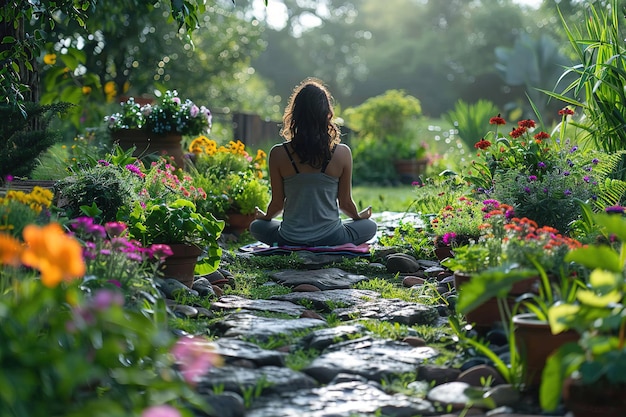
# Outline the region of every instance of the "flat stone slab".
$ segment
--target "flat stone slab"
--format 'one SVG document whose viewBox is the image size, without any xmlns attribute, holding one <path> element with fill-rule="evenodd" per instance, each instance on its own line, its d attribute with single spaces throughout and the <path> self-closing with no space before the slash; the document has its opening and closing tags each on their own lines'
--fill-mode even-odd
<svg viewBox="0 0 626 417">
<path fill-rule="evenodd" d="M 295 317 L 299 317 L 306 309 L 304 306 L 296 304 L 290 301 L 255 299 L 248 299 L 238 296 L 231 295 L 222 297 L 217 301 L 213 302 L 211 305 L 211 310 L 236 310 L 259 311 L 281 314 L 286 314 Z"/>
<path fill-rule="evenodd" d="M 437 351 L 429 347 L 413 347 L 405 343 L 389 340 L 376 340 L 369 337 L 338 343 L 329 347 L 307 367 L 303 371 L 321 383 L 328 383 L 340 373 L 359 375 L 373 381 L 380 381 L 385 378 L 400 374 L 416 372 L 419 365 L 425 361 L 438 355 Z"/>
<path fill-rule="evenodd" d="M 211 368 L 198 382 L 197 389 L 199 393 L 207 393 L 217 389 L 231 392 L 235 392 L 241 395 L 248 390 L 262 387 L 262 393 L 265 394 L 289 392 L 302 389 L 309 389 L 317 386 L 316 380 L 300 372 L 294 371 L 289 368 L 284 367 L 268 366 L 257 368 L 245 368 L 226 365 L 224 366 Z"/>
<path fill-rule="evenodd" d="M 287 270 L 276 272 L 269 275 L 272 279 L 281 284 L 292 288 L 302 284 L 310 284 L 314 285 L 322 290 L 345 289 L 351 288 L 356 283 L 371 279 L 364 275 L 350 273 L 337 268 L 326 268 L 328 269 L 304 270 Z"/>
<path fill-rule="evenodd" d="M 436 307 L 397 299 L 387 299 L 382 298 L 364 302 L 356 306 L 352 306 L 347 308 L 340 308 L 333 311 L 339 318 L 344 321 L 357 318 L 366 318 L 377 319 L 383 321 L 408 325 L 432 325 L 438 320 L 440 316 Z"/>
<path fill-rule="evenodd" d="M 343 325 L 330 328 L 316 330 L 303 337 L 300 343 L 305 349 L 315 349 L 321 351 L 332 345 L 345 340 L 354 339 L 356 335 L 364 335 L 370 332 L 364 326 L 360 325 Z"/>
<path fill-rule="evenodd" d="M 267 342 L 274 336 L 289 335 L 295 332 L 320 327 L 326 327 L 327 323 L 321 319 L 306 318 L 290 319 L 272 318 L 256 316 L 249 313 L 244 312 L 240 313 L 233 313 L 215 326 L 223 332 L 223 337 L 243 338 L 260 342 Z"/>
<path fill-rule="evenodd" d="M 246 413 L 246 417 L 292 417 L 296 416 L 317 417 L 370 417 L 376 415 L 403 417 L 434 415 L 434 409 L 431 403 L 423 399 L 405 396 L 401 394 L 389 395 L 380 388 L 371 383 L 356 381 L 352 382 L 344 382 L 323 387 L 304 390 L 259 398 Z"/>
<path fill-rule="evenodd" d="M 277 351 L 263 349 L 255 344 L 238 339 L 228 338 L 220 338 L 212 343 L 213 351 L 223 358 L 226 364 L 243 361 L 249 361 L 258 367 L 267 366 L 284 366 L 284 360 L 285 354 Z"/>
<path fill-rule="evenodd" d="M 361 305 L 370 300 L 380 298 L 380 294 L 374 291 L 353 289 L 339 289 L 337 290 L 331 290 L 315 292 L 293 292 L 288 294 L 271 296 L 270 299 L 275 300 L 289 301 L 298 304 L 305 304 L 310 303 L 315 310 L 331 313 L 337 308 L 344 308 L 357 305 Z"/>
</svg>

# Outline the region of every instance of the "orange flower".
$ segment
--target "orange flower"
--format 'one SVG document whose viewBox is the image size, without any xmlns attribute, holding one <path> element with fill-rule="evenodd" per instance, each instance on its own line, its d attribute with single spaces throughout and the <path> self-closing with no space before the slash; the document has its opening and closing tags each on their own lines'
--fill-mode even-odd
<svg viewBox="0 0 626 417">
<path fill-rule="evenodd" d="M 0 264 L 4 264 L 14 266 L 19 266 L 20 254 L 22 249 L 19 241 L 8 234 L 0 233 Z"/>
<path fill-rule="evenodd" d="M 85 272 L 85 266 L 82 256 L 82 248 L 78 241 L 64 233 L 60 225 L 56 223 L 52 223 L 42 227 L 30 224 L 24 228 L 23 235 L 27 247 L 22 254 L 21 259 L 24 264 L 40 271 L 42 283 L 48 287 L 55 287 L 63 280 L 68 281 L 74 278 L 83 276 Z"/>
</svg>

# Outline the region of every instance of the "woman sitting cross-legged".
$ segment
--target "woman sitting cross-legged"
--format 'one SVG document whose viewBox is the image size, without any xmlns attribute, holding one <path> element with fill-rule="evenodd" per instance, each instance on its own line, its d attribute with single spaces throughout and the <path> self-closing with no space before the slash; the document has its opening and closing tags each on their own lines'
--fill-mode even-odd
<svg viewBox="0 0 626 417">
<path fill-rule="evenodd" d="M 329 92 L 319 80 L 307 79 L 296 87 L 285 110 L 281 134 L 287 141 L 273 146 L 268 159 L 271 188 L 271 199 L 266 212 L 257 207 L 254 220 L 249 227 L 253 237 L 271 246 L 334 246 L 349 243 L 360 245 L 374 237 L 378 225 L 371 219 L 371 206 L 359 212 L 352 196 L 352 155 L 349 146 L 340 143 L 340 130 L 333 121 L 334 113 Z M 341 220 L 340 210 L 351 219 Z M 273 218 L 282 212 L 282 222 Z"/>
</svg>

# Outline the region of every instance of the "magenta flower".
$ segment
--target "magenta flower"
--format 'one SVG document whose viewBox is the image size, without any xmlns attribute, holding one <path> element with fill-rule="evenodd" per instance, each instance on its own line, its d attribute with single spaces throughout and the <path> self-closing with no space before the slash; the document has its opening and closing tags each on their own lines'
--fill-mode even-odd
<svg viewBox="0 0 626 417">
<path fill-rule="evenodd" d="M 173 253 L 169 245 L 165 244 L 152 244 L 149 248 L 149 254 L 154 257 L 161 260 L 167 257 L 172 255 Z"/>
<path fill-rule="evenodd" d="M 626 208 L 621 206 L 610 206 L 605 208 L 605 212 L 611 214 L 622 214 L 624 213 Z"/>
<path fill-rule="evenodd" d="M 191 385 L 195 385 L 200 377 L 206 373 L 213 365 L 217 364 L 220 360 L 219 356 L 213 352 L 207 340 L 199 337 L 183 337 L 178 339 L 171 351 L 176 361 L 180 366 L 182 375 L 186 382 Z"/>
<path fill-rule="evenodd" d="M 94 295 L 92 299 L 92 304 L 93 308 L 97 311 L 104 311 L 108 310 L 111 306 L 123 306 L 124 302 L 124 298 L 123 294 L 118 291 L 113 291 L 105 289 L 99 289 Z"/>
<path fill-rule="evenodd" d="M 445 233 L 442 238 L 443 243 L 447 245 L 451 245 L 456 237 L 457 236 L 455 232 L 447 232 L 449 233 Z"/>
<path fill-rule="evenodd" d="M 126 224 L 122 222 L 109 222 L 105 223 L 105 229 L 109 236 L 110 237 L 118 237 L 122 235 L 127 228 Z"/>
<path fill-rule="evenodd" d="M 538 162 L 537 166 L 539 167 L 537 168 L 545 168 L 546 166 L 547 165 L 543 162 Z"/>
<path fill-rule="evenodd" d="M 530 175 L 528 178 L 529 181 L 532 182 L 537 180 L 537 176 L 535 175 Z"/>
</svg>

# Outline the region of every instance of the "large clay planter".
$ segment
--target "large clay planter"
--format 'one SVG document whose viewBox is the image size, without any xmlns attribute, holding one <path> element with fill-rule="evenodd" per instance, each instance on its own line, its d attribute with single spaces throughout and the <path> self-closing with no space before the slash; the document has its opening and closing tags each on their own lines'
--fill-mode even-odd
<svg viewBox="0 0 626 417">
<path fill-rule="evenodd" d="M 527 388 L 535 388 L 539 386 L 541 382 L 541 377 L 547 358 L 562 345 L 568 342 L 576 342 L 579 338 L 579 334 L 572 330 L 560 333 L 555 335 L 551 333 L 550 327 L 548 322 L 537 319 L 535 315 L 529 313 L 516 315 L 512 319 L 515 326 L 515 339 L 517 348 L 519 352 L 525 360 L 526 364 L 526 372 L 525 381 Z"/>
<path fill-rule="evenodd" d="M 122 149 L 127 150 L 134 146 L 135 150 L 132 156 L 140 157 L 152 154 L 160 156 L 169 156 L 173 157 L 177 167 L 181 168 L 185 168 L 184 157 L 182 147 L 182 135 L 177 133 L 161 134 L 157 134 L 138 129 L 126 129 L 112 132 L 112 139 L 119 144 Z"/>
<path fill-rule="evenodd" d="M 202 250 L 196 246 L 185 244 L 169 244 L 173 254 L 165 259 L 164 263 L 161 265 L 160 270 L 166 278 L 174 278 L 191 288 L 193 284 L 195 275 L 194 270 Z"/>
<path fill-rule="evenodd" d="M 564 381 L 563 392 L 563 398 L 565 406 L 572 413 L 574 417 L 622 417 L 626 416 L 626 385 L 622 384 L 612 385 L 607 381 L 601 380 L 592 385 L 583 385 L 578 379 L 568 378 Z"/>
<path fill-rule="evenodd" d="M 428 159 L 400 159 L 394 161 L 394 167 L 396 171 L 402 182 L 409 183 L 418 180 L 420 175 L 425 171 L 428 163 Z"/>
<path fill-rule="evenodd" d="M 495 297 L 488 300 L 465 315 L 468 323 L 472 324 L 477 332 L 484 334 L 493 328 L 494 324 L 501 321 L 500 313 L 497 300 Z M 515 298 L 519 295 L 533 291 L 538 278 L 531 278 L 518 282 L 514 284 L 507 299 L 509 307 L 513 307 Z M 472 279 L 471 275 L 459 272 L 454 272 L 454 280 L 455 288 L 459 291 L 461 285 Z"/>
<path fill-rule="evenodd" d="M 238 234 L 242 233 L 248 229 L 255 216 L 254 214 L 228 213 L 226 221 L 227 225 L 226 227 L 226 231 Z"/>
</svg>

